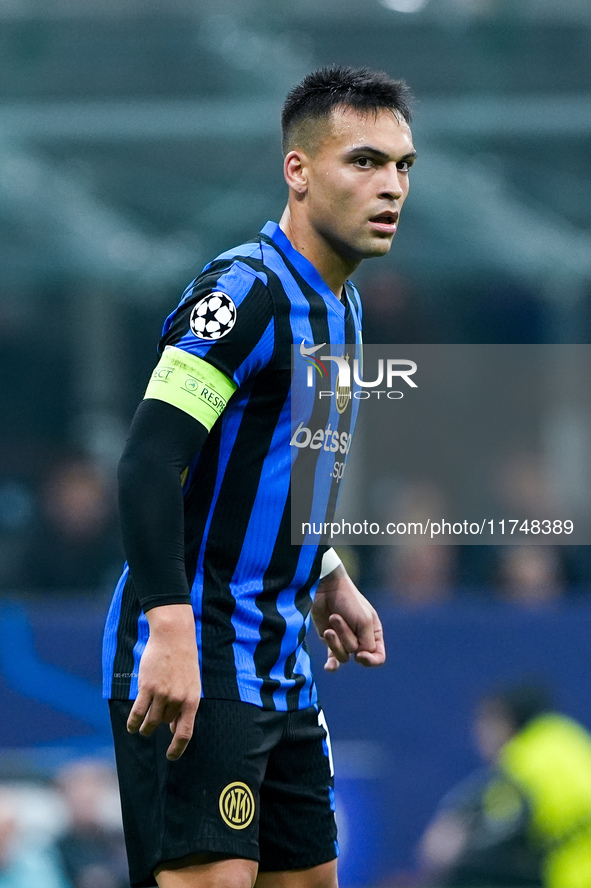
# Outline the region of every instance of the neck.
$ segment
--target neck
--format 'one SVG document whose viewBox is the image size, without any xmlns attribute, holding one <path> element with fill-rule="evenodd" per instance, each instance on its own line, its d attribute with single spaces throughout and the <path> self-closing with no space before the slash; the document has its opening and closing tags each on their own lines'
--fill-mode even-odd
<svg viewBox="0 0 591 888">
<path fill-rule="evenodd" d="M 337 254 L 334 250 L 312 227 L 306 218 L 300 218 L 292 212 L 288 203 L 279 222 L 279 226 L 295 249 L 311 262 L 334 295 L 341 300 L 345 282 L 358 266 L 359 262 L 347 261 Z"/>
</svg>

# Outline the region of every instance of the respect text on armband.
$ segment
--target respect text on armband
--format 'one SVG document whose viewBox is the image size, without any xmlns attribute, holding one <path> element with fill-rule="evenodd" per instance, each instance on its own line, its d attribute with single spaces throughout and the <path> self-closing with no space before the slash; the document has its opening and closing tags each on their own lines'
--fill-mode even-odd
<svg viewBox="0 0 591 888">
<path fill-rule="evenodd" d="M 169 367 L 163 366 L 159 366 L 153 371 L 152 378 L 152 382 L 168 383 L 172 375 L 178 369 L 182 369 L 184 378 L 178 381 L 179 383 L 180 391 L 197 398 L 206 404 L 220 416 L 227 405 L 227 401 L 216 391 L 201 380 L 187 372 L 187 367 L 179 362 L 176 362 L 176 366 Z"/>
<path fill-rule="evenodd" d="M 202 383 L 201 381 L 193 377 L 188 376 L 185 381 L 183 388 L 190 394 L 196 396 L 202 401 L 207 404 L 220 416 L 227 405 L 227 401 L 211 388 Z"/>
<path fill-rule="evenodd" d="M 236 384 L 221 372 L 198 356 L 188 354 L 172 345 L 165 349 L 158 365 L 155 369 L 146 390 L 145 397 L 162 400 L 182 410 L 195 418 L 209 431 L 222 413 L 236 388 Z"/>
</svg>

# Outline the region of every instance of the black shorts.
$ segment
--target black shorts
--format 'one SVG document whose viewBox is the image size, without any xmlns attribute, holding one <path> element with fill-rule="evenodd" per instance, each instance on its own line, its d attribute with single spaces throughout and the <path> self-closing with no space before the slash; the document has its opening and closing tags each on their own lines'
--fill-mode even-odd
<svg viewBox="0 0 591 888">
<path fill-rule="evenodd" d="M 132 701 L 110 701 L 111 714 L 131 883 L 135 888 L 157 885 L 152 871 L 164 862 L 195 854 L 212 853 L 228 858 L 245 858 L 260 861 L 260 871 L 281 871 L 317 866 L 337 857 L 332 766 L 328 736 L 322 712 L 315 706 L 295 712 L 272 712 L 244 702 L 206 699 L 201 701 L 192 738 L 182 757 L 174 763 L 167 760 L 166 752 L 172 736 L 167 725 L 161 725 L 149 739 L 125 730 Z"/>
</svg>

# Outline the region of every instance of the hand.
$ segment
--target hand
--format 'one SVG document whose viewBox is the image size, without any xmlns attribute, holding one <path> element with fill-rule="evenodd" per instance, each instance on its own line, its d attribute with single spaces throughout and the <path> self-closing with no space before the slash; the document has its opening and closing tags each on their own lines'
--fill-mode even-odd
<svg viewBox="0 0 591 888">
<path fill-rule="evenodd" d="M 376 611 L 366 598 L 360 593 L 346 572 L 343 566 L 339 565 L 335 570 L 320 581 L 312 609 L 312 618 L 318 632 L 329 648 L 325 667 L 326 671 L 335 671 L 353 655 L 357 662 L 367 667 L 382 665 L 385 661 L 385 650 L 382 625 Z"/>
<path fill-rule="evenodd" d="M 194 618 L 191 606 L 182 604 L 156 607 L 146 612 L 150 628 L 150 635 L 140 662 L 138 695 L 131 710 L 127 724 L 128 732 L 150 736 L 161 723 L 169 724 L 174 737 L 167 751 L 167 758 L 172 761 L 177 760 L 184 752 L 192 736 L 197 709 L 200 701 L 201 687 Z"/>
</svg>

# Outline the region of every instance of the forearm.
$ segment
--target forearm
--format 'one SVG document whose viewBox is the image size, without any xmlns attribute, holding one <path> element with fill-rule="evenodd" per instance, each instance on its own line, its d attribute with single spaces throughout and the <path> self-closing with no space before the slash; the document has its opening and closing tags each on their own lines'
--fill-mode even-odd
<svg viewBox="0 0 591 888">
<path fill-rule="evenodd" d="M 182 492 L 178 477 L 167 466 L 153 465 L 148 459 L 127 458 L 123 456 L 119 469 L 119 506 L 124 547 L 135 589 L 144 611 L 159 604 L 177 604 L 190 602 L 184 559 L 184 529 Z"/>
<path fill-rule="evenodd" d="M 138 408 L 120 464 L 118 473 L 120 518 L 124 547 L 136 593 L 144 611 L 165 605 L 190 604 L 190 597 L 185 567 L 184 544 L 184 510 L 180 474 L 200 448 L 206 436 L 206 430 L 194 420 L 169 405 L 153 401 L 144 401 Z"/>
</svg>

